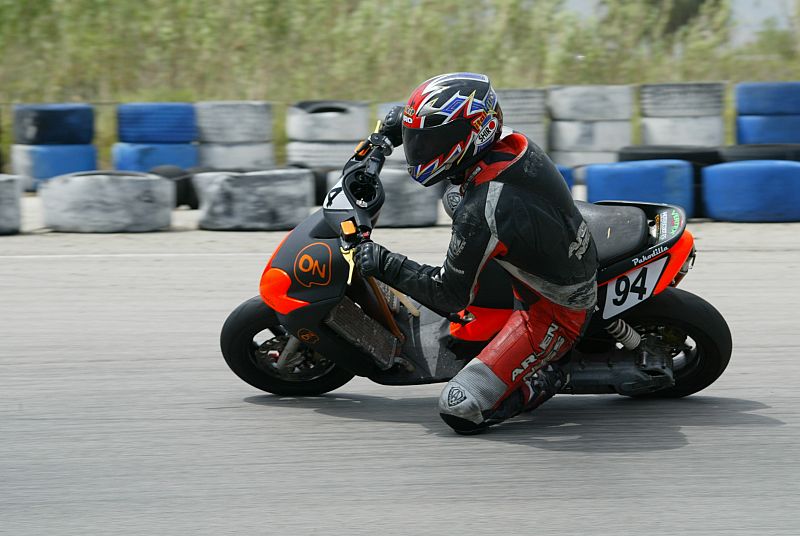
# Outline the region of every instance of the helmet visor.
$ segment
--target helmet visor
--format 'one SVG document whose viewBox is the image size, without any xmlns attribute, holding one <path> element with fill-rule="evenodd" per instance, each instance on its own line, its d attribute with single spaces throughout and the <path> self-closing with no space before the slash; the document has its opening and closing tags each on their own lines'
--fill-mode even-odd
<svg viewBox="0 0 800 536">
<path fill-rule="evenodd" d="M 466 144 L 470 137 L 472 129 L 471 122 L 461 119 L 442 125 L 424 128 L 403 128 L 402 133 L 404 152 L 409 166 L 418 166 L 427 164 L 439 157 L 443 159 L 448 156 L 459 142 Z"/>
</svg>

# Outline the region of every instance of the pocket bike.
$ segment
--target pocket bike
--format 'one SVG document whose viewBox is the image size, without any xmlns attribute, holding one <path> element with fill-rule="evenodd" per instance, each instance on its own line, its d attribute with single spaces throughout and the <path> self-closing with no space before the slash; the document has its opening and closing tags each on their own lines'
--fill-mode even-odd
<svg viewBox="0 0 800 536">
<path fill-rule="evenodd" d="M 353 255 L 357 245 L 371 236 L 385 198 L 379 174 L 393 146 L 377 132 L 359 146 L 320 208 L 288 234 L 271 257 L 260 280 L 260 295 L 245 301 L 230 314 L 221 331 L 221 350 L 227 364 L 238 377 L 258 389 L 281 396 L 317 396 L 341 387 L 357 375 L 385 385 L 409 385 L 449 381 L 499 332 L 514 308 L 510 276 L 492 260 L 480 274 L 478 293 L 470 307 L 456 315 L 444 315 L 428 308 L 371 277 L 363 278 L 354 270 Z M 570 377 L 562 392 L 572 394 L 617 394 L 635 397 L 684 397 L 708 387 L 722 374 L 730 359 L 732 345 L 729 327 L 719 312 L 703 299 L 677 287 L 695 262 L 694 238 L 686 229 L 686 216 L 680 207 L 661 204 L 608 201 L 595 204 L 576 202 L 597 245 L 600 262 L 597 306 L 584 336 L 559 363 Z M 447 194 L 450 204 L 458 200 L 452 191 Z"/>
</svg>

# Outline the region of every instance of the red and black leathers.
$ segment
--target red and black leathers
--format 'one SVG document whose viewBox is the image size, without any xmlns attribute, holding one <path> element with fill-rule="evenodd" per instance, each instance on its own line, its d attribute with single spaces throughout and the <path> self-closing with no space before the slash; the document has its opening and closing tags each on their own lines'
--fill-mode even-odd
<svg viewBox="0 0 800 536">
<path fill-rule="evenodd" d="M 440 411 L 445 421 L 458 431 L 469 432 L 500 421 L 522 410 L 540 396 L 532 391 L 536 372 L 563 356 L 576 342 L 596 302 L 596 276 L 598 263 L 595 245 L 565 183 L 558 170 L 541 149 L 521 134 L 512 134 L 495 143 L 487 154 L 468 174 L 462 190 L 464 198 L 453 215 L 452 237 L 443 267 L 422 265 L 375 245 L 363 250 L 359 264 L 381 280 L 437 311 L 456 312 L 465 308 L 475 296 L 479 274 L 489 259 L 493 258 L 510 274 L 519 306 L 490 344 L 445 387 L 440 400 Z"/>
</svg>

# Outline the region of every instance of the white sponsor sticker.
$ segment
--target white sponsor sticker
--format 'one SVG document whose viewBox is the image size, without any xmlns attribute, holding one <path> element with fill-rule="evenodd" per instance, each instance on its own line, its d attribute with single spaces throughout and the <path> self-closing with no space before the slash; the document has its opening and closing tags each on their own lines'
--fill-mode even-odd
<svg viewBox="0 0 800 536">
<path fill-rule="evenodd" d="M 346 195 L 343 191 L 342 182 L 341 178 L 328 193 L 323 203 L 324 208 L 336 210 L 352 210 L 353 208 Z"/>
<path fill-rule="evenodd" d="M 640 303 L 651 296 L 669 257 L 664 257 L 611 280 L 605 287 L 606 291 L 605 303 L 603 311 L 603 318 L 608 319 Z"/>
</svg>

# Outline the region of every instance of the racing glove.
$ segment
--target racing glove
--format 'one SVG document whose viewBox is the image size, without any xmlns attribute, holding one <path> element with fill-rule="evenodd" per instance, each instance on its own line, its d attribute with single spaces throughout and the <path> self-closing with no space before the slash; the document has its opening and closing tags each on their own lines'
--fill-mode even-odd
<svg viewBox="0 0 800 536">
<path fill-rule="evenodd" d="M 382 246 L 371 241 L 366 241 L 357 246 L 356 253 L 354 257 L 356 266 L 360 274 L 365 277 L 372 276 L 377 278 L 389 284 L 396 278 L 404 261 L 406 260 L 406 256 L 390 252 L 389 250 Z"/>
<path fill-rule="evenodd" d="M 385 117 L 381 126 L 380 133 L 384 134 L 390 141 L 394 147 L 398 147 L 402 145 L 402 128 L 403 110 L 404 108 L 401 104 L 396 106 L 392 107 Z"/>
</svg>

